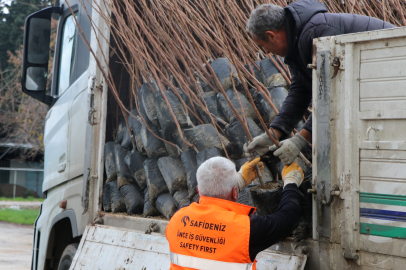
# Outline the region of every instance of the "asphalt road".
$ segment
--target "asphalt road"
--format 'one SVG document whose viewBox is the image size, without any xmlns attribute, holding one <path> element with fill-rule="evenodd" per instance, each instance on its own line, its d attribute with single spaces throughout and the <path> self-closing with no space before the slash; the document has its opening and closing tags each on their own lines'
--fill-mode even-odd
<svg viewBox="0 0 406 270">
<path fill-rule="evenodd" d="M 32 244 L 33 238 L 33 226 L 15 224 L 0 222 L 0 270 L 27 270 L 31 269 Z"/>
</svg>

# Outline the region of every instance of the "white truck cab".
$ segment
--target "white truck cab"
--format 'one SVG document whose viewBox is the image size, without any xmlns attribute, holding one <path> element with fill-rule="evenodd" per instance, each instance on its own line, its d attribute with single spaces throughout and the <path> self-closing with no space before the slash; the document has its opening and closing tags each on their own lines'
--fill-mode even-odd
<svg viewBox="0 0 406 270">
<path fill-rule="evenodd" d="M 406 243 L 406 166 L 406 140 L 403 134 L 406 127 L 406 27 L 347 35 L 314 39 L 314 58 L 308 67 L 313 68 L 313 190 L 313 236 L 298 243 L 289 238 L 258 254 L 257 269 L 404 269 L 406 258 L 404 247 Z M 109 18 L 108 0 L 94 0 L 91 5 L 88 1 L 70 0 L 30 15 L 26 20 L 22 82 L 22 88 L 25 93 L 51 106 L 46 118 L 44 139 L 45 149 L 45 177 L 43 187 L 46 197 L 35 225 L 32 265 L 32 269 L 169 269 L 169 246 L 164 236 L 167 220 L 122 215 L 102 212 L 101 200 L 104 172 L 104 146 L 106 139 L 109 91 L 105 78 L 108 66 L 113 67 L 110 39 L 110 29 L 104 18 Z M 58 27 L 53 69 L 48 71 L 51 24 L 51 17 L 57 17 Z M 52 73 L 52 84 L 47 83 L 48 75 Z"/>
</svg>

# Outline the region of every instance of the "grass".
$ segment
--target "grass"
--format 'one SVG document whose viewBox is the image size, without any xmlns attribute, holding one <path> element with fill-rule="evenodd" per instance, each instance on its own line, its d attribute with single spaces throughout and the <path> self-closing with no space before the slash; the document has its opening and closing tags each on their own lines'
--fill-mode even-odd
<svg viewBox="0 0 406 270">
<path fill-rule="evenodd" d="M 22 224 L 29 225 L 33 225 L 36 219 L 39 214 L 39 209 L 33 209 L 35 210 L 29 209 L 23 209 L 19 210 L 9 209 L 0 209 L 0 221 L 4 221 L 6 222 Z"/>
<path fill-rule="evenodd" d="M 35 198 L 31 196 L 26 197 L 28 198 L 17 197 L 13 199 L 14 198 L 0 197 L 0 201 L 39 201 L 41 202 L 45 200 L 41 198 Z"/>
</svg>

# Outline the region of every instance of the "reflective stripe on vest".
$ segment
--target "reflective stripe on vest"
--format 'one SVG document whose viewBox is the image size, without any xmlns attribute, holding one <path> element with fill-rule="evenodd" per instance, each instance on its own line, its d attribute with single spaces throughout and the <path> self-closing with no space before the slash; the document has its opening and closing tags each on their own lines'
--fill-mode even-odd
<svg viewBox="0 0 406 270">
<path fill-rule="evenodd" d="M 216 269 L 239 270 L 248 270 L 252 269 L 252 263 L 235 263 L 218 261 L 200 258 L 179 254 L 173 253 L 175 252 L 170 252 L 170 257 L 171 263 L 182 267 L 198 269 L 206 269 L 211 270 Z"/>
</svg>

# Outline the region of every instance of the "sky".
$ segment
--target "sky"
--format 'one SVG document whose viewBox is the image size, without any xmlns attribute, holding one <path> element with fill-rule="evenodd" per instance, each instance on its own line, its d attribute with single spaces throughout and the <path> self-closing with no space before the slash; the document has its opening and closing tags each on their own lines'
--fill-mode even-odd
<svg viewBox="0 0 406 270">
<path fill-rule="evenodd" d="M 1 0 L 0 3 L 0 7 L 4 5 L 5 4 L 10 5 L 10 3 L 14 0 Z M 5 13 L 7 14 L 8 13 L 8 9 L 5 7 L 3 7 L 4 14 Z"/>
</svg>

